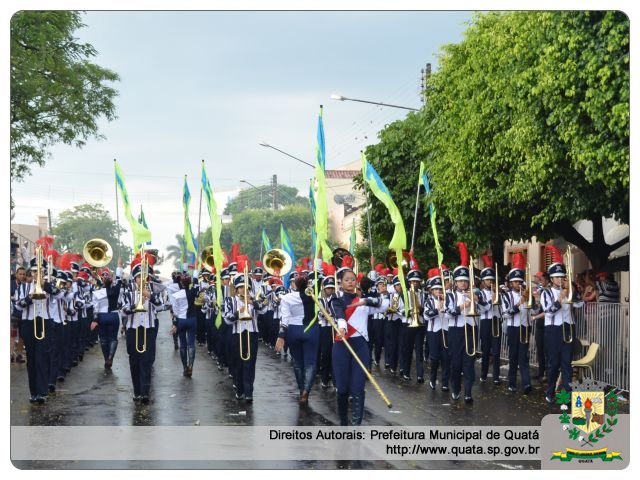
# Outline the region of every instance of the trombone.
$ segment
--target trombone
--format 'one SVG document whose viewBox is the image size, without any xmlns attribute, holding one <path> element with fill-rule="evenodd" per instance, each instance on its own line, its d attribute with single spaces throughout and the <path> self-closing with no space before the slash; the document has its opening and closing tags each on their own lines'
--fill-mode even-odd
<svg viewBox="0 0 640 480">
<path fill-rule="evenodd" d="M 137 313 L 142 313 L 147 311 L 144 306 L 144 292 L 147 286 L 148 266 L 148 261 L 143 247 L 141 250 L 141 260 L 140 265 L 141 269 L 138 302 L 134 310 L 134 315 Z M 141 348 L 139 344 L 139 327 L 136 327 L 136 350 L 138 353 L 142 353 L 146 352 L 147 344 L 146 346 L 147 333 L 146 335 L 147 328 L 143 326 L 143 342 Z"/>
<path fill-rule="evenodd" d="M 494 282 L 492 286 L 492 304 L 493 306 L 500 305 L 500 298 L 498 284 L 498 265 L 496 261 L 495 266 L 495 278 Z M 492 306 L 492 337 L 494 338 L 498 338 L 501 336 L 500 327 L 500 321 L 498 316 L 494 315 L 493 308 Z"/>
<path fill-rule="evenodd" d="M 525 277 L 525 288 L 527 292 L 527 302 L 525 305 L 526 312 L 525 317 L 526 324 L 523 328 L 522 321 L 522 315 L 520 320 L 519 335 L 521 344 L 525 345 L 529 343 L 529 325 L 530 311 L 533 306 L 532 297 L 532 291 L 531 278 L 530 265 L 528 262 L 526 266 Z M 522 296 L 522 287 L 521 285 L 520 290 Z"/>
<path fill-rule="evenodd" d="M 248 291 L 248 268 L 245 262 L 243 274 L 245 282 L 244 289 L 244 304 L 242 308 L 239 313 L 238 321 L 244 321 L 251 320 L 253 317 L 249 311 L 248 304 L 249 300 Z M 244 361 L 250 360 L 251 356 L 250 334 L 247 329 L 247 351 L 245 352 L 243 348 L 242 336 L 243 330 L 239 331 L 239 348 L 240 358 Z"/>
<path fill-rule="evenodd" d="M 34 318 L 33 322 L 34 328 L 34 336 L 36 340 L 44 340 L 45 336 L 45 319 L 43 315 L 44 311 L 43 302 L 46 298 L 46 294 L 42 288 L 42 276 L 43 254 L 43 250 L 41 246 L 36 247 L 36 265 L 37 269 L 35 281 L 36 283 L 34 291 L 31 296 L 34 301 Z M 37 332 L 37 319 L 41 318 L 42 330 L 39 336 Z"/>
<path fill-rule="evenodd" d="M 475 303 L 473 298 L 475 289 L 475 281 L 473 269 L 473 258 L 470 256 L 469 265 L 469 298 L 470 302 L 469 311 L 464 315 L 467 316 L 472 317 L 474 323 L 472 327 L 471 337 L 472 341 L 472 351 L 468 344 L 468 332 L 467 334 L 468 327 L 465 317 L 464 324 L 465 352 L 469 357 L 475 357 L 477 350 L 476 346 L 475 319 L 474 317 L 478 316 L 478 313 L 475 308 Z"/>
<path fill-rule="evenodd" d="M 363 371 L 369 380 L 383 400 L 388 408 L 392 408 L 392 404 L 375 379 L 364 365 L 352 348 L 345 337 L 342 337 L 342 341 L 351 354 Z M 328 312 L 315 294 L 313 287 L 307 287 L 304 293 L 313 299 L 320 311 L 329 322 L 334 330 L 339 334 L 339 330 L 335 320 Z"/>
<path fill-rule="evenodd" d="M 571 305 L 573 304 L 573 287 L 572 283 L 573 271 L 573 256 L 572 251 L 570 246 L 567 246 L 566 259 L 565 263 L 566 265 L 566 278 L 568 291 L 567 298 L 564 303 Z M 573 326 L 570 322 L 568 336 L 567 334 L 565 325 L 568 323 L 563 321 L 562 326 L 563 342 L 569 344 L 573 342 Z M 571 312 L 568 313 L 571 315 Z"/>
<path fill-rule="evenodd" d="M 441 328 L 443 344 L 444 348 L 447 349 L 449 348 L 445 333 L 444 326 L 444 313 L 443 311 L 445 306 L 446 298 L 446 292 L 444 286 L 444 277 L 442 268 L 440 265 L 439 269 L 442 288 L 441 287 L 442 294 L 441 292 L 442 297 L 440 301 L 440 307 L 439 312 L 441 323 Z"/>
</svg>

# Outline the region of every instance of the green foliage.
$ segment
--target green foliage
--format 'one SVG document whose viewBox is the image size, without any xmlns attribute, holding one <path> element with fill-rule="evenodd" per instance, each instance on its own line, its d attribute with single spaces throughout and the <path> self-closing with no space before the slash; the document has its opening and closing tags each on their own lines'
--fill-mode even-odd
<svg viewBox="0 0 640 480">
<path fill-rule="evenodd" d="M 565 424 L 566 424 L 570 423 L 570 419 L 569 415 L 565 412 L 559 416 L 560 422 L 560 423 Z"/>
<path fill-rule="evenodd" d="M 246 189 L 241 190 L 237 196 L 229 200 L 224 211 L 224 215 L 235 215 L 249 209 L 268 209 L 272 208 L 273 202 L 273 189 L 271 185 L 263 185 L 256 188 L 251 187 Z M 299 205 L 308 205 L 308 198 L 297 196 L 298 192 L 297 188 L 291 187 L 284 185 L 278 185 L 276 194 L 278 206 Z"/>
<path fill-rule="evenodd" d="M 71 11 L 20 11 L 11 18 L 11 137 L 10 146 L 12 179 L 21 180 L 30 173 L 30 165 L 44 166 L 48 146 L 59 143 L 82 147 L 90 136 L 102 138 L 98 131 L 97 119 L 103 117 L 110 121 L 115 118 L 115 106 L 113 101 L 118 92 L 107 84 L 119 80 L 118 74 L 88 61 L 98 53 L 91 44 L 78 43 L 73 33 L 83 26 L 79 13 Z"/>
<path fill-rule="evenodd" d="M 181 269 L 184 252 L 185 251 L 183 234 L 176 234 L 176 243 L 168 246 L 166 250 L 167 251 L 166 256 L 167 260 L 169 259 L 173 259 L 173 266 L 176 271 Z M 210 230 L 209 231 L 209 235 L 211 235 Z"/>
<path fill-rule="evenodd" d="M 260 256 L 262 241 L 261 233 L 264 226 L 273 248 L 281 248 L 280 235 L 280 223 L 283 222 L 289 233 L 298 263 L 302 257 L 311 255 L 311 216 L 309 206 L 292 205 L 276 211 L 270 210 L 260 210 L 250 209 L 234 215 L 232 223 L 223 225 L 221 237 L 221 245 L 225 251 L 230 252 L 232 243 L 240 243 L 242 254 L 248 255 L 252 262 L 256 260 L 263 260 Z M 201 236 L 201 248 L 212 244 L 210 226 Z M 264 256 L 264 249 L 261 250 Z"/>
<path fill-rule="evenodd" d="M 426 108 L 390 125 L 380 133 L 380 143 L 367 148 L 367 157 L 386 183 L 403 215 L 408 236 L 411 231 L 419 162 L 424 160 L 431 180 L 432 198 L 438 214 L 438 229 L 447 262 L 453 242 L 464 241 L 476 256 L 489 246 L 499 248 L 505 239 L 527 239 L 534 235 L 543 240 L 561 235 L 584 250 L 595 269 L 605 267 L 612 248 L 604 243 L 600 218 L 611 217 L 629 223 L 629 22 L 622 12 L 514 12 L 477 14 L 460 44 L 444 46 L 439 62 L 441 68 L 428 79 Z M 429 265 L 436 259 L 427 219 L 426 204 L 423 200 L 419 215 L 416 249 L 419 261 L 424 248 Z M 391 239 L 392 226 L 387 214 L 373 200 L 372 219 L 375 242 Z M 581 219 L 595 220 L 593 241 L 589 242 L 571 227 Z"/>
<path fill-rule="evenodd" d="M 565 391 L 567 390 L 562 389 L 561 392 L 557 392 L 555 395 L 557 404 L 566 404 L 570 402 L 571 396 L 570 392 Z"/>
<path fill-rule="evenodd" d="M 132 249 L 125 245 L 118 242 L 118 235 L 127 232 L 121 227 L 119 233 L 117 224 L 101 204 L 84 204 L 76 206 L 72 209 L 65 210 L 53 221 L 53 230 L 55 239 L 54 248 L 58 249 L 61 253 L 67 251 L 77 253 L 82 253 L 83 246 L 89 239 L 100 238 L 108 242 L 112 246 L 114 258 L 108 267 L 115 268 L 119 251 L 125 264 L 132 255 Z"/>
</svg>

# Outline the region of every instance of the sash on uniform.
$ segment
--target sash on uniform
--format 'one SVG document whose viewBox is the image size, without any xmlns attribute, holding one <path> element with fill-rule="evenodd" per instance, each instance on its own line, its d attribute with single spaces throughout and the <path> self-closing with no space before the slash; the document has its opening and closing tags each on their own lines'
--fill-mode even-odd
<svg viewBox="0 0 640 480">
<path fill-rule="evenodd" d="M 349 324 L 349 320 L 355 311 L 357 307 L 356 306 L 360 299 L 359 297 L 355 297 L 350 305 L 345 308 L 345 315 L 347 323 L 347 332 L 344 338 L 350 338 L 353 334 L 357 332 L 356 328 Z M 335 341 L 340 341 L 343 339 L 339 335 L 335 334 Z"/>
</svg>

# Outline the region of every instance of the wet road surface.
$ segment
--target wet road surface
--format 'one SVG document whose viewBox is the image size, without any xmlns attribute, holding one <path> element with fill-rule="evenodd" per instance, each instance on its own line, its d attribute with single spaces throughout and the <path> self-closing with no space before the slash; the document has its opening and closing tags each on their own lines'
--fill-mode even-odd
<svg viewBox="0 0 640 480">
<path fill-rule="evenodd" d="M 172 337 L 168 333 L 170 323 L 167 314 L 161 314 L 160 327 L 157 338 L 157 352 L 152 376 L 151 403 L 146 406 L 134 404 L 124 337 L 121 337 L 111 372 L 104 372 L 102 355 L 98 344 L 85 353 L 84 361 L 75 367 L 43 406 L 29 404 L 26 364 L 11 364 L 11 425 L 101 425 L 142 425 L 146 426 L 217 425 L 333 426 L 338 422 L 334 389 L 322 391 L 317 382 L 310 396 L 308 407 L 300 407 L 297 402 L 298 395 L 290 359 L 281 358 L 263 344 L 259 345 L 253 405 L 235 399 L 231 381 L 226 371 L 219 371 L 204 347 L 198 347 L 192 378 L 183 377 L 179 352 L 174 349 Z M 545 404 L 542 385 L 534 385 L 534 391 L 529 395 L 508 392 L 505 383 L 496 387 L 490 382 L 474 385 L 474 404 L 468 405 L 461 401 L 453 402 L 448 394 L 416 383 L 415 378 L 408 382 L 375 366 L 373 374 L 394 405 L 389 411 L 371 385 L 367 385 L 366 410 L 363 425 L 445 425 L 460 426 L 471 425 L 518 426 L 539 425 L 543 415 L 560 411 Z M 325 469 L 329 468 L 422 469 L 476 468 L 539 469 L 540 461 L 515 462 L 503 461 L 357 461 L 151 462 L 138 461 L 118 462 L 29 461 L 13 463 L 20 468 L 203 468 Z"/>
</svg>

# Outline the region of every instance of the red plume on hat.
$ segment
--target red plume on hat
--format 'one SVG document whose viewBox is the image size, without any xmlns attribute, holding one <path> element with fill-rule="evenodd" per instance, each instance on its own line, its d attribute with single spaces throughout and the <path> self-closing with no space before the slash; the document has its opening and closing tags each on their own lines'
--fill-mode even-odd
<svg viewBox="0 0 640 480">
<path fill-rule="evenodd" d="M 342 267 L 346 267 L 352 269 L 353 269 L 354 264 L 354 260 L 352 256 L 348 255 L 346 255 L 342 257 Z"/>
<path fill-rule="evenodd" d="M 65 270 L 63 271 L 70 270 L 71 268 L 71 262 L 73 261 L 74 255 L 73 253 L 65 253 L 61 255 L 61 256 L 58 263 L 60 269 Z"/>
<path fill-rule="evenodd" d="M 240 254 L 240 244 L 238 243 L 233 243 L 231 247 L 231 254 L 230 256 L 231 262 L 238 262 L 238 257 Z"/>
<path fill-rule="evenodd" d="M 526 260 L 522 252 L 518 252 L 513 254 L 512 259 L 512 268 L 513 268 L 525 271 L 526 269 Z"/>
<path fill-rule="evenodd" d="M 546 245 L 545 248 L 545 255 L 547 252 L 551 252 L 551 263 L 563 263 L 563 256 L 559 249 L 556 247 L 552 245 Z"/>
<path fill-rule="evenodd" d="M 408 253 L 409 259 L 409 269 L 412 270 L 420 270 L 420 269 L 419 265 L 412 252 L 410 252 Z"/>
<path fill-rule="evenodd" d="M 360 283 L 363 278 L 364 278 L 364 274 L 363 272 L 359 272 L 356 277 L 358 283 Z"/>
<path fill-rule="evenodd" d="M 387 268 L 385 268 L 379 273 L 386 276 L 391 274 L 392 273 L 391 269 Z"/>
<path fill-rule="evenodd" d="M 309 257 L 306 256 L 301 258 L 300 265 L 302 266 L 303 270 L 308 270 L 311 268 L 309 264 Z"/>
<path fill-rule="evenodd" d="M 54 242 L 54 238 L 51 236 L 44 236 L 36 240 L 35 244 L 38 246 L 42 247 L 45 251 L 50 249 Z"/>
<path fill-rule="evenodd" d="M 250 263 L 249 258 L 247 255 L 237 255 L 236 259 L 238 270 L 238 272 L 243 272 L 245 267 L 245 265 L 248 269 L 250 267 Z"/>
<path fill-rule="evenodd" d="M 303 267 L 301 266 L 296 266 L 294 269 L 295 272 L 301 273 L 303 269 Z"/>
<path fill-rule="evenodd" d="M 281 279 L 277 277 L 274 276 L 274 277 L 269 278 L 268 282 L 271 286 L 282 285 L 283 285 L 283 283 Z"/>
<path fill-rule="evenodd" d="M 262 268 L 263 266 L 263 265 L 262 261 L 258 260 L 257 259 L 254 263 L 256 268 Z"/>
<path fill-rule="evenodd" d="M 448 270 L 450 269 L 445 265 L 447 264 L 442 263 L 440 267 L 443 271 Z"/>
<path fill-rule="evenodd" d="M 379 263 L 375 265 L 374 270 L 380 275 L 384 275 L 384 273 L 383 273 L 385 268 L 384 264 L 380 263 Z"/>
<path fill-rule="evenodd" d="M 139 253 L 133 258 L 133 259 L 130 265 L 131 270 L 132 272 L 134 268 L 141 263 L 141 257 Z"/>
<path fill-rule="evenodd" d="M 492 267 L 493 265 L 493 260 L 491 255 L 486 255 L 486 254 L 481 256 L 483 261 L 484 267 Z"/>
<path fill-rule="evenodd" d="M 438 267 L 433 267 L 435 268 L 430 268 L 428 271 L 428 278 L 432 278 L 437 277 L 439 276 L 440 272 Z"/>
<path fill-rule="evenodd" d="M 333 276 L 336 272 L 337 270 L 335 266 L 329 263 L 323 261 L 322 265 L 322 269 L 325 276 Z"/>
<path fill-rule="evenodd" d="M 392 271 L 392 274 L 395 276 L 397 276 L 399 271 L 398 268 L 399 267 L 395 267 Z"/>
<path fill-rule="evenodd" d="M 51 256 L 52 258 L 52 262 L 53 266 L 57 267 L 58 265 L 58 261 L 60 257 L 60 253 L 56 250 L 51 248 L 46 251 L 46 255 L 47 257 Z"/>
<path fill-rule="evenodd" d="M 458 242 L 457 245 L 460 255 L 460 265 L 463 266 L 469 266 L 469 255 L 468 250 L 466 244 L 462 242 Z"/>
</svg>

